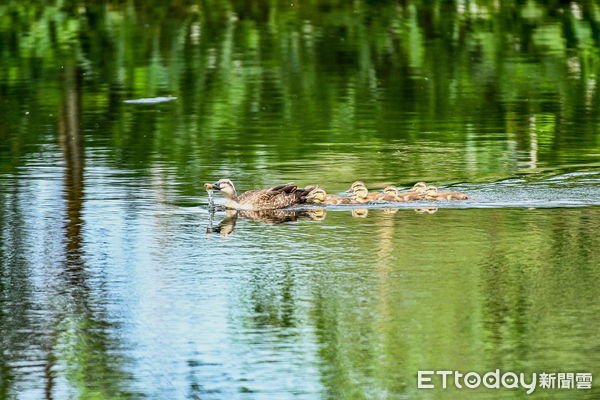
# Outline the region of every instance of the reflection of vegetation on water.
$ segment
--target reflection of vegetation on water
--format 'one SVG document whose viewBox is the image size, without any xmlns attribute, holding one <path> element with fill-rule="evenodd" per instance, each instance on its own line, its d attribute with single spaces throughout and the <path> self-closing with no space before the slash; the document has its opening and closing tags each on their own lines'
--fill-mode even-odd
<svg viewBox="0 0 600 400">
<path fill-rule="evenodd" d="M 322 223 L 301 222 L 302 237 L 306 238 L 299 254 L 292 252 L 288 244 L 271 240 L 267 253 L 277 256 L 285 255 L 294 261 L 279 268 L 269 268 L 269 260 L 249 266 L 248 275 L 252 277 L 240 289 L 241 306 L 233 313 L 238 316 L 234 323 L 245 323 L 264 329 L 284 328 L 291 317 L 297 326 L 286 340 L 306 341 L 295 336 L 303 329 L 313 332 L 317 341 L 321 381 L 324 393 L 334 398 L 372 398 L 381 393 L 419 398 L 414 383 L 415 371 L 426 368 L 488 371 L 496 369 L 538 372 L 542 370 L 597 371 L 598 355 L 592 354 L 597 342 L 587 336 L 598 329 L 595 313 L 600 289 L 594 282 L 598 273 L 600 237 L 593 234 L 600 209 L 596 207 L 543 210 L 511 209 L 441 209 L 433 215 L 406 210 L 391 214 L 381 210 L 370 210 L 367 220 L 353 220 L 347 212 L 331 211 Z M 556 394 L 558 398 L 570 399 L 573 394 L 567 391 Z M 499 393 L 497 398 L 513 398 L 514 392 Z M 459 392 L 449 391 L 443 398 L 456 398 Z M 296 307 L 290 318 L 289 307 Z"/>
<path fill-rule="evenodd" d="M 314 323 L 321 349 L 323 383 L 331 397 L 350 398 L 374 398 L 377 392 L 419 398 L 414 382 L 415 371 L 421 369 L 492 370 L 496 368 L 521 371 L 560 370 L 595 370 L 598 357 L 574 356 L 583 348 L 592 349 L 595 345 L 588 342 L 584 333 L 597 328 L 597 319 L 590 321 L 595 327 L 585 327 L 586 320 L 597 307 L 594 297 L 600 294 L 597 286 L 590 292 L 594 274 L 588 266 L 600 264 L 599 255 L 590 251 L 593 246 L 600 245 L 598 237 L 587 243 L 587 236 L 599 211 L 595 209 L 551 210 L 551 218 L 541 221 L 534 210 L 441 210 L 430 219 L 406 210 L 392 216 L 381 212 L 373 216 L 378 238 L 363 244 L 346 237 L 344 247 L 355 251 L 337 252 L 325 262 L 333 271 L 315 278 L 311 286 Z M 341 278 L 346 274 L 367 268 L 374 273 L 351 274 L 360 281 Z M 584 243 L 586 248 L 577 260 L 567 260 L 568 255 L 580 254 L 576 249 Z M 461 392 L 450 391 L 439 398 L 464 397 Z M 327 236 L 308 226 L 318 240 L 325 240 Z M 514 393 L 498 393 L 497 398 L 514 398 Z M 571 399 L 572 393 L 556 393 L 558 398 Z M 460 227 L 451 223 L 460 218 Z M 428 286 L 426 292 L 414 288 Z M 580 297 L 576 295 L 577 290 L 586 294 Z"/>
<path fill-rule="evenodd" d="M 0 266 L 0 298 L 12 300 L 8 304 L 21 304 L 26 308 L 5 314 L 5 308 L 0 305 L 0 326 L 7 334 L 1 350 L 3 355 L 0 359 L 0 399 L 12 398 L 15 391 L 13 380 L 19 381 L 18 374 L 40 374 L 37 368 L 12 371 L 11 364 L 33 363 L 42 366 L 43 376 L 28 379 L 35 384 L 28 390 L 37 389 L 51 400 L 57 392 L 63 394 L 62 379 L 66 379 L 79 398 L 131 398 L 135 395 L 126 388 L 132 376 L 125 371 L 126 358 L 113 352 L 123 346 L 110 332 L 117 326 L 105 318 L 104 299 L 89 286 L 90 274 L 85 264 L 83 207 L 85 187 L 84 178 L 85 155 L 80 126 L 82 114 L 78 75 L 73 65 L 67 65 L 62 74 L 62 95 L 57 110 L 58 140 L 64 164 L 64 176 L 62 187 L 65 213 L 62 226 L 55 227 L 58 235 L 52 238 L 65 247 L 60 257 L 35 265 L 47 269 L 43 288 L 35 288 L 35 282 L 30 282 L 32 273 L 26 259 L 9 259 Z M 5 206 L 5 196 L 0 196 L 1 216 L 7 216 L 9 225 L 24 232 L 6 232 L 4 226 L 0 233 L 0 248 L 8 247 L 11 253 L 23 258 L 27 255 L 31 244 L 15 249 L 7 236 L 30 243 L 36 241 L 30 237 L 29 226 L 20 216 L 30 205 L 22 204 L 18 196 L 12 199 L 14 209 Z M 10 293 L 15 288 L 18 293 Z"/>
<path fill-rule="evenodd" d="M 350 181 L 360 175 L 385 179 L 401 177 L 406 184 L 417 179 L 450 180 L 485 180 L 539 167 L 597 162 L 598 83 L 598 14 L 592 1 L 547 6 L 537 1 L 423 2 L 350 2 L 325 1 L 290 5 L 286 2 L 240 2 L 236 1 L 99 3 L 67 0 L 53 2 L 9 1 L 0 7 L 0 42 L 4 53 L 0 61 L 0 90 L 5 94 L 20 94 L 0 103 L 0 113 L 6 117 L 0 135 L 18 131 L 0 150 L 11 159 L 45 141 L 43 131 L 27 129 L 32 125 L 47 125 L 54 117 L 48 111 L 60 102 L 60 72 L 67 63 L 77 63 L 83 73 L 82 100 L 95 116 L 81 121 L 85 129 L 99 132 L 86 140 L 88 145 L 111 148 L 107 159 L 115 165 L 146 166 L 157 159 L 172 161 L 191 190 L 198 191 L 197 176 L 212 176 L 214 165 L 234 165 L 242 171 L 266 164 L 278 175 L 287 174 L 286 161 L 302 159 L 318 168 L 309 174 L 317 182 Z M 177 96 L 179 101 L 150 108 L 123 104 L 124 99 L 168 94 Z M 343 167 L 320 143 L 337 143 L 334 150 L 347 161 Z M 253 188 L 263 183 L 259 177 L 245 177 Z M 572 123 L 577 122 L 576 141 Z"/>
</svg>

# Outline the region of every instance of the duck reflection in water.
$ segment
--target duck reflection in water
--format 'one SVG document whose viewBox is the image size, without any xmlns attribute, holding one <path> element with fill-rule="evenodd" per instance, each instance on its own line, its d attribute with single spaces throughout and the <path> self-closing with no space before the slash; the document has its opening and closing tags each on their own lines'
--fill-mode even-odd
<svg viewBox="0 0 600 400">
<path fill-rule="evenodd" d="M 214 208 L 209 214 L 209 222 L 208 226 L 206 230 L 207 235 L 218 234 L 225 237 L 232 233 L 235 229 L 236 224 L 238 216 L 237 212 L 228 210 L 226 212 L 227 216 L 222 220 L 221 220 L 217 226 L 213 226 Z"/>
<path fill-rule="evenodd" d="M 226 237 L 234 231 L 239 217 L 250 220 L 270 224 L 279 224 L 289 222 L 295 222 L 300 219 L 304 218 L 316 221 L 321 221 L 325 219 L 326 215 L 326 210 L 322 208 L 314 208 L 316 209 L 298 210 L 290 210 L 286 209 L 250 211 L 242 210 L 226 210 L 227 215 L 217 226 L 213 226 L 214 211 L 209 214 L 209 225 L 207 228 L 207 234 L 219 234 Z"/>
<path fill-rule="evenodd" d="M 352 211 L 352 217 L 357 218 L 365 218 L 368 216 L 369 210 L 365 208 L 353 208 Z"/>
<path fill-rule="evenodd" d="M 206 230 L 207 235 L 219 234 L 222 237 L 226 237 L 234 232 L 239 217 L 246 219 L 269 224 L 278 224 L 292 222 L 296 222 L 302 219 L 306 219 L 314 221 L 324 221 L 327 215 L 327 209 L 319 207 L 305 210 L 293 210 L 289 209 L 269 210 L 251 211 L 226 209 L 226 217 L 221 220 L 216 226 L 213 225 L 214 211 L 209 214 L 209 224 Z M 350 209 L 352 218 L 367 218 L 369 214 L 369 209 L 365 208 L 354 208 Z M 422 207 L 414 209 L 415 212 L 422 214 L 433 214 L 437 212 L 439 208 L 431 207 Z M 386 209 L 376 210 L 388 215 L 397 213 L 401 210 L 397 208 L 384 208 Z M 404 209 L 405 212 L 410 210 Z"/>
</svg>

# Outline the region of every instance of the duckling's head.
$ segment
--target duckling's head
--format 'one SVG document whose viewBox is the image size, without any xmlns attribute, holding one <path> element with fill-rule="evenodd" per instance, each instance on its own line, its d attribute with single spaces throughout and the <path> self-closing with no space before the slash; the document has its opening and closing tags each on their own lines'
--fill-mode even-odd
<svg viewBox="0 0 600 400">
<path fill-rule="evenodd" d="M 362 200 L 367 198 L 368 196 L 368 189 L 364 186 L 358 186 L 354 188 L 352 195 L 354 197 Z"/>
<path fill-rule="evenodd" d="M 231 180 L 227 179 L 221 179 L 213 184 L 205 184 L 204 186 L 208 189 L 212 189 L 221 191 L 225 197 L 230 198 L 234 198 L 237 196 L 235 188 Z"/>
<path fill-rule="evenodd" d="M 350 189 L 347 190 L 346 193 L 354 193 L 355 189 L 359 187 L 365 187 L 366 189 L 366 185 L 361 181 L 356 181 L 354 182 L 353 182 L 350 188 Z"/>
<path fill-rule="evenodd" d="M 306 197 L 306 199 L 310 202 L 316 203 L 320 203 L 324 202 L 326 197 L 326 191 L 320 188 L 314 188 Z"/>
<path fill-rule="evenodd" d="M 427 199 L 428 198 L 432 198 L 438 195 L 438 188 L 434 186 L 428 186 L 424 193 Z"/>
<path fill-rule="evenodd" d="M 395 196 L 399 194 L 398 189 L 392 186 L 389 186 L 383 189 L 383 194 L 386 195 Z"/>
<path fill-rule="evenodd" d="M 418 192 L 416 193 L 422 194 L 420 193 L 425 193 L 428 188 L 427 184 L 424 182 L 418 182 L 412 187 L 411 191 Z"/>
</svg>

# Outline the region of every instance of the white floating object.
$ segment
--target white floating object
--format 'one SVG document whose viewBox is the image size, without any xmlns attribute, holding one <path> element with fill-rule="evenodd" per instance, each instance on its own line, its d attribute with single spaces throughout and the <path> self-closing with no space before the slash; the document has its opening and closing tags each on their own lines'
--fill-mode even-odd
<svg viewBox="0 0 600 400">
<path fill-rule="evenodd" d="M 178 98 L 176 97 L 155 97 L 153 98 L 144 98 L 128 100 L 125 100 L 124 103 L 135 104 L 153 104 L 166 102 L 175 100 Z"/>
</svg>

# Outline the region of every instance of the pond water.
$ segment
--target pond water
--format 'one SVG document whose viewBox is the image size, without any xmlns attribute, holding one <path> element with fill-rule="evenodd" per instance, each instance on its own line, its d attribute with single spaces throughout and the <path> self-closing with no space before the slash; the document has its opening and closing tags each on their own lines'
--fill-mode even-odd
<svg viewBox="0 0 600 400">
<path fill-rule="evenodd" d="M 525 390 L 419 390 L 416 386 L 418 370 L 546 372 L 590 372 L 600 380 L 600 132 L 599 77 L 600 11 L 592 1 L 550 4 L 532 1 L 466 1 L 242 2 L 238 1 L 114 2 L 7 0 L 0 8 L 0 398 L 390 399 L 526 398 Z M 209 209 L 204 183 L 228 177 L 240 191 L 293 181 L 301 186 L 316 183 L 337 194 L 359 178 L 375 191 L 392 184 L 405 188 L 420 180 L 474 195 L 465 202 L 425 202 L 359 207 L 298 208 L 277 214 L 235 214 Z M 589 390 L 535 390 L 550 399 L 600 398 L 598 383 Z"/>
</svg>

